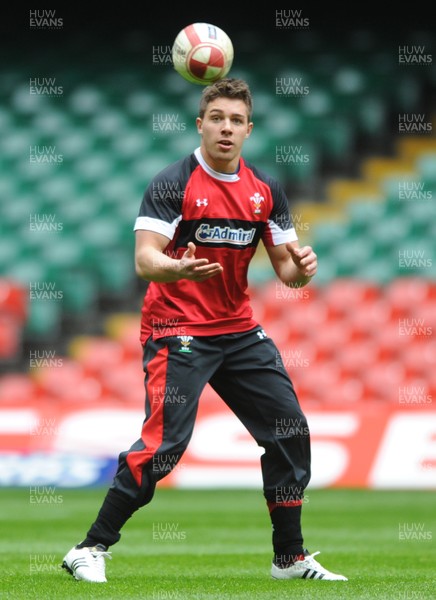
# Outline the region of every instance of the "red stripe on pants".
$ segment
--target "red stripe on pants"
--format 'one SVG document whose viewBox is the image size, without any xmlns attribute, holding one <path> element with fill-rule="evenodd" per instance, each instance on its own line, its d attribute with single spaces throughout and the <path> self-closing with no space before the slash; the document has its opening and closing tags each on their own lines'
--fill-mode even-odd
<svg viewBox="0 0 436 600">
<path fill-rule="evenodd" d="M 133 476 L 139 487 L 141 487 L 143 466 L 151 460 L 162 443 L 163 437 L 164 405 L 165 407 L 164 399 L 161 390 L 165 390 L 166 382 L 167 368 L 168 348 L 166 347 L 159 350 L 153 359 L 148 362 L 147 367 L 148 378 L 147 387 L 147 396 L 150 402 L 151 412 L 149 416 L 145 421 L 142 428 L 141 437 L 144 443 L 145 448 L 140 451 L 134 451 L 128 454 L 126 461 Z M 160 398 L 160 402 L 154 402 L 155 398 Z M 160 389 L 160 393 L 154 392 Z"/>
</svg>

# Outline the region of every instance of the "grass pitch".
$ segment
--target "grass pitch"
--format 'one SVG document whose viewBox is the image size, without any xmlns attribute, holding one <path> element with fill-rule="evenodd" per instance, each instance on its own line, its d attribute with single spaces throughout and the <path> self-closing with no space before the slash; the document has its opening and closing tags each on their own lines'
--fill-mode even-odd
<svg viewBox="0 0 436 600">
<path fill-rule="evenodd" d="M 436 598 L 436 500 L 434 492 L 365 491 L 361 490 L 309 490 L 303 510 L 305 544 L 311 552 L 320 551 L 319 561 L 328 569 L 348 576 L 349 582 L 305 581 L 278 581 L 271 578 L 269 572 L 272 555 L 270 523 L 265 503 L 260 492 L 249 490 L 190 491 L 158 489 L 151 504 L 137 512 L 123 529 L 121 541 L 112 547 L 113 561 L 107 561 L 108 584 L 90 584 L 76 581 L 60 567 L 64 554 L 83 537 L 96 514 L 106 490 L 38 490 L 31 495 L 28 489 L 1 490 L 1 559 L 0 598 L 51 600 L 56 599 L 214 600 L 270 600 L 288 598 L 314 599 L 370 599 L 403 600 Z"/>
</svg>

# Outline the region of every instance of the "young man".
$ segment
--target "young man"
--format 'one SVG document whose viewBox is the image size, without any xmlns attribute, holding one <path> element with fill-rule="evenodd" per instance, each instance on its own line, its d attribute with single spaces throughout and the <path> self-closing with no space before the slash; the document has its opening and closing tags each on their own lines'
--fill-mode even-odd
<svg viewBox="0 0 436 600">
<path fill-rule="evenodd" d="M 136 237 L 135 261 L 138 276 L 149 282 L 142 310 L 141 339 L 144 350 L 146 414 L 140 439 L 119 456 L 118 470 L 97 517 L 83 541 L 67 553 L 62 564 L 76 579 L 94 582 L 105 582 L 105 558 L 109 557 L 108 548 L 120 540 L 120 530 L 136 510 L 151 501 L 157 482 L 169 472 L 155 467 L 162 464 L 174 466 L 181 458 L 191 438 L 200 394 L 208 382 L 234 412 L 265 452 L 261 458 L 263 489 L 272 525 L 273 561 L 270 574 L 277 579 L 305 578 L 331 580 L 347 580 L 344 576 L 328 572 L 304 549 L 301 527 L 301 511 L 305 489 L 310 479 L 310 434 L 292 383 L 279 359 L 278 348 L 253 318 L 247 294 L 247 269 L 261 238 L 278 278 L 287 286 L 305 286 L 317 272 L 317 257 L 310 246 L 300 247 L 290 219 L 288 201 L 280 185 L 241 158 L 242 145 L 253 129 L 251 92 L 244 81 L 230 78 L 221 80 L 204 89 L 196 123 L 202 144 L 192 154 L 169 166 L 156 176 L 146 190 L 135 225 Z M 166 401 L 164 389 L 176 390 L 186 400 L 183 405 Z M 299 426 L 284 435 L 276 432 L 282 419 L 290 419 Z"/>
</svg>

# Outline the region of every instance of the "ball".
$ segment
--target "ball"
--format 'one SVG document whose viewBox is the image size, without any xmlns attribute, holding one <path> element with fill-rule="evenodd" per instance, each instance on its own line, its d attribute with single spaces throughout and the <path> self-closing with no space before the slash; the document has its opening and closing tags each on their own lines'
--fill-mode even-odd
<svg viewBox="0 0 436 600">
<path fill-rule="evenodd" d="M 232 41 L 222 29 L 212 24 L 199 22 L 188 25 L 179 32 L 174 41 L 172 49 L 172 58 L 174 68 L 183 78 L 192 83 L 203 85 L 208 85 L 226 76 L 230 70 L 233 62 L 234 52 Z"/>
</svg>

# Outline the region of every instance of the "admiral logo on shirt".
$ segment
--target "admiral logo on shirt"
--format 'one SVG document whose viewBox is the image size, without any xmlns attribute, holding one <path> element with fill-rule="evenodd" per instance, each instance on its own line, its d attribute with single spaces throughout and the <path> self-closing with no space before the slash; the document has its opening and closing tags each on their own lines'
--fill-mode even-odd
<svg viewBox="0 0 436 600">
<path fill-rule="evenodd" d="M 248 245 L 252 243 L 256 232 L 255 227 L 248 230 L 241 229 L 243 228 L 234 229 L 228 226 L 223 227 L 217 226 L 211 226 L 206 223 L 202 223 L 197 229 L 195 233 L 195 238 L 199 241 L 209 243 L 220 243 L 224 242 L 237 245 Z"/>
</svg>

